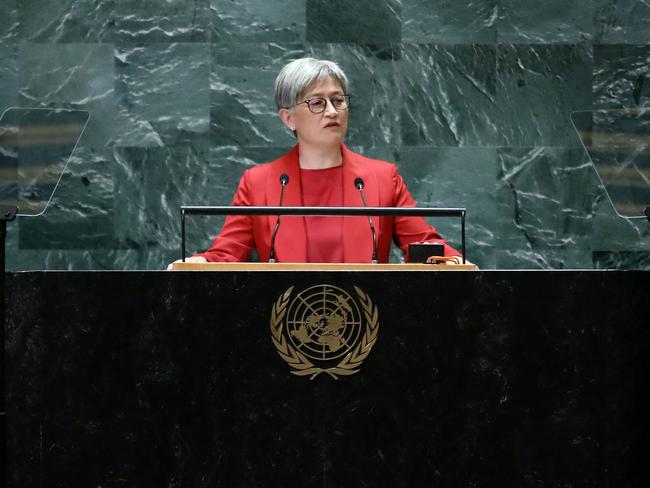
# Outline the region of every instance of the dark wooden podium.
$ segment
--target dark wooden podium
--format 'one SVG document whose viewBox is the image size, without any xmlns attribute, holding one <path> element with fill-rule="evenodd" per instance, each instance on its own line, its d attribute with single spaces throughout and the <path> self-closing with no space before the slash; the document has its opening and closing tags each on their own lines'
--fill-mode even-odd
<svg viewBox="0 0 650 488">
<path fill-rule="evenodd" d="M 647 397 L 650 360 L 649 302 L 650 276 L 647 272 L 572 271 L 497 271 L 451 272 L 436 270 L 342 270 L 338 269 L 226 270 L 215 272 L 31 272 L 7 274 L 7 382 L 9 487 L 291 487 L 550 486 L 631 487 L 647 485 L 646 454 L 650 452 Z M 376 341 L 355 374 L 344 376 L 298 376 L 277 350 L 270 325 L 290 315 L 290 305 L 304 289 L 338 290 L 338 304 L 359 299 L 359 289 L 378 314 Z M 360 320 L 362 337 L 368 329 L 367 321 Z"/>
</svg>

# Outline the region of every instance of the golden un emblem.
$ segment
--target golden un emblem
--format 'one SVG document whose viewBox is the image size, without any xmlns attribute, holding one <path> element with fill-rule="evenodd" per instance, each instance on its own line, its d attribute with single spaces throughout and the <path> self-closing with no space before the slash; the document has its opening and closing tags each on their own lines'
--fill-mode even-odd
<svg viewBox="0 0 650 488">
<path fill-rule="evenodd" d="M 378 326 L 378 311 L 367 294 L 354 285 L 356 299 L 349 292 L 331 285 L 323 284 L 307 288 L 292 298 L 293 286 L 287 289 L 277 300 L 273 306 L 270 323 L 272 339 L 278 353 L 291 366 L 293 374 L 300 376 L 310 376 L 312 380 L 321 373 L 325 373 L 337 380 L 339 375 L 346 376 L 356 373 L 377 340 Z"/>
</svg>

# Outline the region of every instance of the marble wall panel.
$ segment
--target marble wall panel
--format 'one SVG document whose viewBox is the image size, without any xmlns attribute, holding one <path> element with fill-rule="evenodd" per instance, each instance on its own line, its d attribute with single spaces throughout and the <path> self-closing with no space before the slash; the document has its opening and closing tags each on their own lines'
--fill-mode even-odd
<svg viewBox="0 0 650 488">
<path fill-rule="evenodd" d="M 617 270 L 621 269 L 644 270 L 650 269 L 650 251 L 625 251 L 621 252 L 611 251 L 602 252 L 596 251 L 593 254 L 594 268 L 599 269 L 612 269 Z"/>
<path fill-rule="evenodd" d="M 115 0 L 82 1 L 76 0 L 58 0 L 54 2 L 45 2 L 41 0 L 21 0 L 18 2 L 20 17 L 20 39 L 27 42 L 40 43 L 92 43 L 111 42 L 114 36 L 115 14 Z"/>
<path fill-rule="evenodd" d="M 632 108 L 637 107 L 650 107 L 650 45 L 615 45 L 594 45 L 594 51 L 593 82 L 594 108 L 601 109 Z"/>
<path fill-rule="evenodd" d="M 209 204 L 201 196 L 209 187 L 220 185 L 222 168 L 216 168 L 210 163 L 208 145 L 179 145 L 145 148 L 141 147 L 124 147 L 115 149 L 116 170 L 115 183 L 115 222 L 116 236 L 120 247 L 135 250 L 131 257 L 131 267 L 160 269 L 165 263 L 177 258 L 180 253 L 180 204 L 190 204 L 187 200 L 196 199 L 196 204 Z"/>
<path fill-rule="evenodd" d="M 631 0 L 593 0 L 595 13 L 594 24 L 594 41 L 598 43 L 623 44 L 641 44 L 650 42 L 650 30 L 648 26 L 650 22 L 650 6 L 647 1 Z"/>
<path fill-rule="evenodd" d="M 565 43 L 578 43 L 591 41 L 594 21 L 593 8 L 593 0 L 576 0 L 569 2 L 562 0 L 548 0 L 544 2 L 523 2 L 515 0 L 499 0 L 499 17 L 497 25 L 498 43 L 536 44 Z"/>
<path fill-rule="evenodd" d="M 495 44 L 497 35 L 496 31 L 498 4 L 497 0 L 473 0 L 465 2 L 458 2 L 454 0 L 413 0 L 402 2 L 402 41 L 406 43 L 445 44 Z"/>
<path fill-rule="evenodd" d="M 308 42 L 375 44 L 382 43 L 395 43 L 401 41 L 401 16 L 402 2 L 398 0 L 306 0 L 306 37 Z"/>
<path fill-rule="evenodd" d="M 213 44 L 211 57 L 212 63 L 210 78 L 210 141 L 218 146 L 238 145 L 247 146 L 289 146 L 295 144 L 295 138 L 282 123 L 278 116 L 274 100 L 274 81 L 281 67 L 291 60 L 305 55 L 303 44 L 264 44 L 240 43 L 238 44 Z"/>
<path fill-rule="evenodd" d="M 627 218 L 617 214 L 610 200 L 602 189 L 594 206 L 593 232 L 592 237 L 594 251 L 613 251 L 617 252 L 624 251 L 634 251 L 636 255 L 639 251 L 650 251 L 650 226 L 646 217 L 634 218 Z M 627 258 L 634 258 L 628 254 Z"/>
<path fill-rule="evenodd" d="M 183 42 L 208 42 L 210 37 L 210 0 L 195 0 L 191 1 L 175 0 L 162 1 L 158 0 L 140 0 L 136 2 L 129 0 L 113 0 L 115 4 L 114 36 L 115 42 L 126 43 Z"/>
<path fill-rule="evenodd" d="M 0 18 L 0 45 L 8 44 L 17 41 L 19 26 L 20 26 L 19 17 L 18 4 L 16 0 L 3 0 L 2 8 Z"/>
<path fill-rule="evenodd" d="M 494 268 L 496 264 L 494 253 L 497 236 L 497 221 L 495 192 L 497 168 L 497 148 L 475 147 L 452 147 L 448 148 L 426 147 L 403 147 L 400 152 L 398 166 L 411 193 L 419 206 L 436 207 L 463 207 L 467 209 L 466 220 L 466 247 L 467 257 L 482 268 Z M 429 221 L 455 248 L 460 249 L 461 226 L 458 219 L 442 218 Z"/>
<path fill-rule="evenodd" d="M 422 145 L 449 146 L 495 146 L 498 140 L 496 109 L 496 48 L 489 45 L 416 45 L 404 45 L 402 61 L 400 65 L 402 107 L 401 111 L 402 143 L 407 146 Z"/>
<path fill-rule="evenodd" d="M 198 0 L 191 2 L 174 0 L 170 1 L 148 0 L 133 2 L 126 0 L 104 0 L 89 2 L 74 0 L 64 0 L 46 3 L 41 0 L 26 0 L 19 2 L 21 40 L 32 42 L 68 43 L 93 42 L 114 42 L 129 43 L 156 42 L 207 42 L 210 37 L 210 7 L 209 0 Z"/>
<path fill-rule="evenodd" d="M 500 113 L 500 146 L 573 146 L 580 144 L 571 124 L 570 113 L 577 110 L 589 110 L 592 106 L 592 49 L 586 45 L 499 45 L 498 56 L 498 81 L 496 98 Z"/>
<path fill-rule="evenodd" d="M 2 61 L 0 64 L 0 117 L 7 108 L 18 105 L 18 47 L 10 44 L 4 45 L 0 42 L 0 58 Z"/>
<path fill-rule="evenodd" d="M 209 128 L 209 45 L 204 43 L 176 43 L 168 44 L 158 43 L 145 46 L 118 46 L 115 53 L 116 93 L 119 103 L 119 126 L 117 130 L 115 144 L 119 146 L 156 146 L 201 141 L 207 139 Z"/>
<path fill-rule="evenodd" d="M 245 2 L 234 2 L 230 0 L 210 0 L 212 19 L 211 38 L 212 42 L 222 43 L 243 42 L 272 42 L 287 43 L 304 42 L 306 25 L 306 7 L 304 1 L 296 0 L 275 0 L 271 2 L 264 0 L 249 0 Z"/>
<path fill-rule="evenodd" d="M 112 139 L 115 110 L 114 72 L 113 67 L 113 47 L 108 44 L 42 44 L 24 43 L 20 45 L 19 55 L 20 87 L 20 106 L 31 107 L 63 107 L 87 110 L 92 114 L 83 136 L 82 145 L 92 147 L 102 147 Z"/>
<path fill-rule="evenodd" d="M 45 213 L 41 216 L 18 219 L 20 249 L 112 249 L 115 245 L 113 223 L 113 167 L 110 157 L 106 150 L 101 151 L 79 146 L 70 160 Z"/>
<path fill-rule="evenodd" d="M 597 196 L 599 182 L 591 164 L 581 148 L 536 147 L 532 148 L 499 148 L 498 153 L 499 170 L 496 195 L 498 236 L 495 247 L 498 267 L 531 268 L 591 268 L 591 233 L 594 202 Z"/>
</svg>

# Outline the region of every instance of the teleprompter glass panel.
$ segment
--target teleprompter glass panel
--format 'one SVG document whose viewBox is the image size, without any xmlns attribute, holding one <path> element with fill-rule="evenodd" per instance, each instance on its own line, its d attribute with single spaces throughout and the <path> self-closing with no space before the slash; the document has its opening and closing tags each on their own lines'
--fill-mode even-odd
<svg viewBox="0 0 650 488">
<path fill-rule="evenodd" d="M 626 218 L 645 218 L 644 213 L 650 205 L 650 109 L 623 109 L 582 111 L 574 112 L 571 117 L 575 128 L 617 214 Z"/>
<path fill-rule="evenodd" d="M 9 108 L 0 115 L 0 204 L 17 206 L 19 216 L 40 216 L 46 209 L 56 189 L 61 177 L 90 117 L 87 111 L 67 109 L 33 108 Z"/>
</svg>

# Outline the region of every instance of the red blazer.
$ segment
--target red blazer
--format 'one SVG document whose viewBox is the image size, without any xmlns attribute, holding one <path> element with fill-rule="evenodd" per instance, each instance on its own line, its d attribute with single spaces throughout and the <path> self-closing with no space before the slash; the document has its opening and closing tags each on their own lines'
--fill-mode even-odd
<svg viewBox="0 0 650 488">
<path fill-rule="evenodd" d="M 415 203 L 394 165 L 387 162 L 369 159 L 354 153 L 342 144 L 343 206 L 363 206 L 362 198 L 354 185 L 355 178 L 361 177 L 365 184 L 364 192 L 368 206 L 380 206 L 415 207 Z M 279 180 L 281 174 L 286 173 L 290 178 L 285 190 L 283 206 L 302 206 L 302 199 L 298 150 L 297 146 L 288 153 L 273 162 L 256 166 L 245 171 L 239 183 L 232 205 L 257 206 L 278 206 L 280 199 L 281 187 Z M 210 249 L 198 255 L 205 257 L 209 261 L 247 261 L 253 248 L 257 250 L 261 262 L 269 260 L 271 236 L 278 216 L 228 216 L 220 233 L 215 239 Z M 393 239 L 407 256 L 409 243 L 425 241 L 445 244 L 445 255 L 460 255 L 457 251 L 446 244 L 439 234 L 420 217 L 374 217 L 373 221 L 377 232 L 377 250 L 379 262 L 387 262 Z M 275 250 L 276 262 L 307 262 L 307 240 L 304 217 L 283 217 L 276 237 Z M 372 235 L 366 217 L 343 217 L 343 254 L 345 263 L 369 263 L 372 257 Z"/>
</svg>

